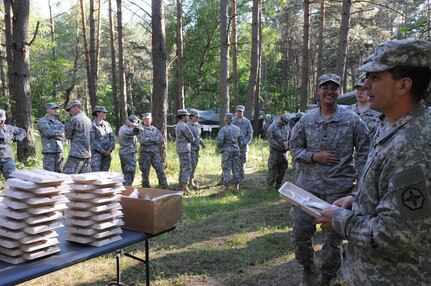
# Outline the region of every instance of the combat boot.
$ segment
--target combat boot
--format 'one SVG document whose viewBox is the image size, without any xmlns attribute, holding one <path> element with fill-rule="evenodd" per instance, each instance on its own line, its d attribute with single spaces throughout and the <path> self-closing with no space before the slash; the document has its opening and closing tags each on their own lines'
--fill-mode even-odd
<svg viewBox="0 0 431 286">
<path fill-rule="evenodd" d="M 189 185 L 192 189 L 196 189 L 197 190 L 198 189 L 198 185 L 195 183 L 193 179 L 190 179 L 189 181 Z"/>
<path fill-rule="evenodd" d="M 190 194 L 190 191 L 188 187 L 188 184 L 181 184 L 180 191 L 184 192 L 186 194 Z"/>
<path fill-rule="evenodd" d="M 224 188 L 222 192 L 229 192 L 230 190 L 229 185 L 224 185 Z"/>
<path fill-rule="evenodd" d="M 239 193 L 240 192 L 239 185 L 240 184 L 235 184 L 233 187 L 232 192 L 235 193 Z"/>
<path fill-rule="evenodd" d="M 321 272 L 314 263 L 309 263 L 311 264 L 307 264 L 303 265 L 303 282 L 299 285 L 304 286 L 316 286 L 320 285 L 321 273 Z"/>
</svg>

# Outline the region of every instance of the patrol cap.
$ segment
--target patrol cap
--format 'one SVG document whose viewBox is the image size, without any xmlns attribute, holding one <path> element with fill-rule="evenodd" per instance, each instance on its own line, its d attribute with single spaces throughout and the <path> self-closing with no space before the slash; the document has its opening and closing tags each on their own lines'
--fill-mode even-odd
<svg viewBox="0 0 431 286">
<path fill-rule="evenodd" d="M 46 103 L 45 105 L 45 109 L 56 109 L 60 107 L 54 102 L 49 102 L 51 103 Z"/>
<path fill-rule="evenodd" d="M 190 109 L 190 115 L 197 117 L 200 117 L 200 115 L 198 111 L 199 110 L 194 109 Z"/>
<path fill-rule="evenodd" d="M 363 87 L 364 85 L 364 80 L 362 79 L 360 79 L 355 83 L 354 88 Z"/>
<path fill-rule="evenodd" d="M 379 72 L 391 69 L 397 66 L 419 67 L 430 68 L 431 66 L 431 42 L 422 40 L 404 39 L 406 40 L 391 40 L 383 43 L 377 46 L 375 53 L 371 56 L 371 60 L 358 68 L 358 70 L 366 72 Z"/>
<path fill-rule="evenodd" d="M 280 116 L 280 120 L 281 120 L 286 123 L 290 122 L 289 121 L 289 116 L 287 114 L 283 114 Z"/>
<path fill-rule="evenodd" d="M 81 104 L 82 103 L 78 100 L 72 100 L 71 102 L 70 100 L 66 107 L 66 111 L 68 111 L 72 108 L 76 106 L 80 106 Z"/>
<path fill-rule="evenodd" d="M 239 105 L 236 107 L 236 111 L 242 111 L 242 113 L 245 109 L 245 106 L 241 105 Z"/>
<path fill-rule="evenodd" d="M 188 111 L 185 109 L 180 109 L 177 111 L 177 115 L 179 116 L 186 115 L 190 115 Z"/>
<path fill-rule="evenodd" d="M 144 113 L 143 115 L 142 113 L 142 118 L 145 119 L 151 118 L 152 116 L 152 114 L 150 113 Z"/>
<path fill-rule="evenodd" d="M 226 113 L 224 116 L 224 120 L 226 121 L 227 120 L 233 120 L 234 114 L 230 113 Z"/>
<path fill-rule="evenodd" d="M 327 82 L 331 81 L 335 83 L 339 86 L 341 82 L 341 80 L 340 76 L 337 75 L 332 73 L 327 73 L 329 74 L 324 74 L 320 76 L 318 80 L 319 82 L 319 87 L 323 84 Z"/>
<path fill-rule="evenodd" d="M 0 109 L 0 119 L 1 121 L 5 121 L 6 119 L 6 111 L 2 109 Z"/>
<path fill-rule="evenodd" d="M 128 120 L 134 123 L 138 121 L 139 120 L 137 116 L 132 114 L 132 116 L 131 114 L 128 118 Z"/>
</svg>

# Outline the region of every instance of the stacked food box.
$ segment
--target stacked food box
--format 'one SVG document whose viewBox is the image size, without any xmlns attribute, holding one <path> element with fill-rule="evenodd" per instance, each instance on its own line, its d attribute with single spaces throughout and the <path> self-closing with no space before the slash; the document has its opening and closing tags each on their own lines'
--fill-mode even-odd
<svg viewBox="0 0 431 286">
<path fill-rule="evenodd" d="M 71 175 L 73 181 L 70 185 L 71 189 L 67 196 L 69 200 L 65 214 L 67 229 L 66 240 L 94 246 L 101 246 L 121 239 L 123 221 L 120 201 L 121 193 L 124 189 L 122 182 L 123 178 L 121 173 L 107 172 L 94 172 L 90 173 Z"/>
<path fill-rule="evenodd" d="M 9 263 L 15 264 L 49 255 L 60 251 L 58 237 L 58 233 L 54 230 L 62 226 L 62 212 L 66 207 L 67 198 L 65 196 L 69 191 L 70 176 L 44 170 L 17 170 L 10 175 L 14 178 L 7 179 L 7 184 L 9 187 L 3 190 L 3 198 L 0 204 L 0 259 Z"/>
</svg>

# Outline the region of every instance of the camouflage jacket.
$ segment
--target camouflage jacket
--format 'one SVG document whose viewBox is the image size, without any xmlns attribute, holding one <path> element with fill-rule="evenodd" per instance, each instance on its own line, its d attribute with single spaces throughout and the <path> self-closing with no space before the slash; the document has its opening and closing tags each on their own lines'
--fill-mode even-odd
<svg viewBox="0 0 431 286">
<path fill-rule="evenodd" d="M 347 257 L 345 273 L 348 285 L 429 285 L 431 278 L 431 241 L 430 237 L 431 217 L 431 118 L 425 114 L 425 109 L 421 107 L 407 114 L 396 122 L 392 127 L 386 126 L 379 129 L 370 151 L 370 155 L 366 164 L 363 180 L 354 202 L 352 211 L 340 208 L 335 211 L 332 221 L 335 231 L 349 242 L 347 250 Z"/>
<path fill-rule="evenodd" d="M 334 114 L 330 117 L 326 119 L 321 116 L 320 108 L 315 109 L 305 113 L 292 129 L 289 145 L 292 156 L 298 168 L 296 184 L 308 191 L 321 194 L 331 194 L 349 192 L 355 181 L 359 181 L 363 172 L 369 149 L 369 139 L 367 130 L 364 122 L 354 113 L 338 106 Z M 311 160 L 313 153 L 318 151 L 332 151 L 340 157 L 340 162 L 336 165 L 324 165 Z M 355 154 L 355 161 L 352 160 Z"/>
<path fill-rule="evenodd" d="M 140 152 L 143 153 L 156 153 L 160 152 L 159 149 L 158 144 L 159 144 L 163 142 L 163 136 L 161 132 L 155 127 L 151 125 L 152 126 L 142 126 L 142 130 L 139 136 L 140 146 Z"/>
<path fill-rule="evenodd" d="M 122 156 L 128 154 L 135 154 L 137 149 L 137 141 L 136 136 L 142 131 L 137 126 L 129 127 L 129 126 L 125 124 L 120 127 L 118 134 L 119 138 L 119 146 L 120 144 L 119 155 Z"/>
<path fill-rule="evenodd" d="M 71 140 L 70 150 L 69 155 L 76 158 L 91 158 L 90 142 L 90 138 L 92 127 L 91 121 L 84 112 L 80 112 L 74 116 L 66 123 L 65 128 L 65 137 Z"/>
<path fill-rule="evenodd" d="M 289 149 L 289 141 L 290 133 L 291 131 L 288 125 L 281 126 L 279 122 L 275 120 L 270 126 L 267 131 L 267 136 L 269 145 L 271 149 L 274 149 L 278 151 L 285 152 Z"/>
<path fill-rule="evenodd" d="M 182 121 L 179 121 L 176 126 L 175 130 L 176 138 L 176 152 L 179 153 L 184 153 L 191 152 L 191 144 L 195 139 L 195 138 L 192 132 L 186 123 Z"/>
<path fill-rule="evenodd" d="M 3 124 L 5 125 L 0 129 L 0 162 L 3 162 L 5 158 L 6 159 L 10 159 L 14 157 L 12 149 L 10 145 L 9 144 L 14 141 L 16 140 L 18 141 L 22 141 L 26 136 L 27 135 L 25 130 L 21 128 L 15 127 L 7 124 Z"/>
<path fill-rule="evenodd" d="M 358 108 L 358 104 L 354 104 L 347 107 L 347 108 L 352 111 L 359 115 L 362 120 L 366 123 L 370 136 L 371 140 L 373 138 L 376 131 L 376 129 L 380 121 L 379 116 L 381 113 L 369 108 L 365 111 L 361 113 Z"/>
<path fill-rule="evenodd" d="M 63 153 L 63 143 L 65 139 L 64 126 L 62 122 L 56 118 L 47 114 L 47 115 L 42 118 L 38 120 L 37 125 L 40 135 L 42 143 L 42 153 Z"/>
<path fill-rule="evenodd" d="M 244 145 L 243 144 L 244 137 L 239 127 L 236 126 L 231 123 L 221 128 L 217 135 L 216 142 L 217 149 L 223 153 L 224 152 L 240 151 L 240 146 Z"/>
<path fill-rule="evenodd" d="M 243 142 L 241 146 L 240 147 L 247 145 L 250 143 L 253 137 L 253 129 L 250 120 L 246 119 L 248 118 L 242 117 L 241 119 L 236 116 L 234 116 L 232 124 L 239 127 L 243 135 Z"/>
<path fill-rule="evenodd" d="M 200 145 L 204 145 L 204 144 L 201 138 L 201 131 L 200 124 L 197 122 L 193 123 L 192 121 L 188 121 L 187 124 L 192 132 L 194 136 L 195 140 L 191 143 L 191 149 L 194 150 L 198 150 L 200 149 Z"/>
<path fill-rule="evenodd" d="M 109 152 L 115 149 L 115 140 L 112 129 L 110 125 L 107 121 L 103 120 L 100 123 L 96 118 L 92 122 L 91 138 L 90 143 L 91 141 L 91 146 L 92 152 L 96 152 L 101 153 L 105 151 Z"/>
</svg>

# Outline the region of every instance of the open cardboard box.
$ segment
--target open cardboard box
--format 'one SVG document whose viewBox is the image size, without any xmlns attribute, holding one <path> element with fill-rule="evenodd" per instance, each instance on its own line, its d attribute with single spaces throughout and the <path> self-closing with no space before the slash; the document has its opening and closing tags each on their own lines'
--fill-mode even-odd
<svg viewBox="0 0 431 286">
<path fill-rule="evenodd" d="M 149 188 L 137 188 L 139 192 L 139 198 L 127 197 L 132 193 L 135 188 L 131 187 L 127 187 L 122 193 L 121 203 L 124 216 L 123 218 L 124 224 L 123 229 L 142 232 L 152 234 L 157 234 L 171 228 L 180 222 L 182 214 L 182 194 L 174 191 Z M 150 200 L 144 198 L 147 193 L 152 199 Z"/>
</svg>

